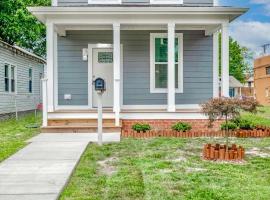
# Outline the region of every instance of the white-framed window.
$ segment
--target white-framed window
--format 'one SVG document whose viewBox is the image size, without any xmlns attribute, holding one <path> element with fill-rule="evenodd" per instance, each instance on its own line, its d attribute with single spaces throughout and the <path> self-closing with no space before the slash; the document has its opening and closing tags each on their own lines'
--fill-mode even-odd
<svg viewBox="0 0 270 200">
<path fill-rule="evenodd" d="M 168 42 L 167 33 L 151 33 L 150 36 L 150 93 L 167 93 L 168 75 Z M 176 33 L 175 36 L 175 83 L 176 93 L 183 93 L 183 33 Z"/>
<path fill-rule="evenodd" d="M 28 73 L 28 92 L 31 93 L 32 93 L 33 89 L 32 91 L 33 87 L 33 72 L 32 68 L 29 68 Z"/>
<path fill-rule="evenodd" d="M 16 67 L 13 65 L 6 63 L 4 65 L 4 84 L 5 92 L 11 93 L 15 93 L 16 91 Z"/>
</svg>

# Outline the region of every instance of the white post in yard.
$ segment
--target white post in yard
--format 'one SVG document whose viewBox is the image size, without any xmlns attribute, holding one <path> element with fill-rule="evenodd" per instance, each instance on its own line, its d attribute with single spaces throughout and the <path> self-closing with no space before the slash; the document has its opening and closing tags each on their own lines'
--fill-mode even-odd
<svg viewBox="0 0 270 200">
<path fill-rule="evenodd" d="M 98 99 L 97 98 L 98 102 L 97 100 L 98 104 L 98 145 L 102 145 L 102 139 L 103 141 L 102 135 L 103 129 L 102 125 L 103 127 L 103 119 L 101 118 L 103 118 L 102 114 L 103 116 L 102 111 L 102 93 L 100 92 L 97 93 Z"/>
<path fill-rule="evenodd" d="M 48 100 L 47 93 L 47 80 L 48 80 L 47 78 L 43 78 L 42 81 L 42 100 L 43 110 L 42 108 L 43 113 L 42 111 L 43 117 L 43 121 L 42 126 L 45 127 L 48 125 L 48 117 L 47 113 L 48 111 L 47 98 Z"/>
<path fill-rule="evenodd" d="M 219 97 L 219 32 L 215 32 L 213 35 L 213 96 L 214 98 Z"/>
<path fill-rule="evenodd" d="M 222 26 L 222 52 L 221 50 L 222 54 L 221 56 L 222 60 L 222 86 L 221 95 L 225 97 L 229 97 L 229 38 L 228 27 L 228 23 L 223 23 Z"/>
<path fill-rule="evenodd" d="M 167 87 L 167 91 L 168 105 L 167 110 L 170 112 L 175 112 L 175 23 L 168 23 L 168 68 Z"/>
<path fill-rule="evenodd" d="M 120 23 L 114 23 L 113 26 L 113 54 L 114 64 L 113 62 L 114 70 L 114 104 L 113 108 L 115 115 L 115 125 L 118 126 L 120 125 L 120 83 L 120 55 L 121 57 L 120 48 Z"/>
<path fill-rule="evenodd" d="M 50 90 L 48 90 L 48 112 L 53 112 L 54 110 L 54 37 L 55 39 L 54 32 L 54 24 L 51 22 L 47 22 L 46 25 L 46 40 L 47 58 L 47 77 L 48 81 L 47 86 Z"/>
</svg>

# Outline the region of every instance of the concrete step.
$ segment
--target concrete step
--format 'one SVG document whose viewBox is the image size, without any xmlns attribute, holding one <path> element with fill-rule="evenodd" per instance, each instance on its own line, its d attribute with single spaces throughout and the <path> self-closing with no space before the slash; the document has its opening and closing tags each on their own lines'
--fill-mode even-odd
<svg viewBox="0 0 270 200">
<path fill-rule="evenodd" d="M 42 127 L 41 130 L 42 133 L 97 133 L 98 129 L 97 126 L 48 126 L 46 127 Z M 103 133 L 121 133 L 121 127 L 111 126 L 104 126 L 103 129 Z"/>
</svg>

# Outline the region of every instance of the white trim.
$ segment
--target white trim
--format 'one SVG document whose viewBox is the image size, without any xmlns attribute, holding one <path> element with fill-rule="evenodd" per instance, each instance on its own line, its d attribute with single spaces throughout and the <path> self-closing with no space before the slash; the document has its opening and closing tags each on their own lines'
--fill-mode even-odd
<svg viewBox="0 0 270 200">
<path fill-rule="evenodd" d="M 175 90 L 176 92 L 175 85 L 175 23 L 168 23 L 168 35 L 167 33 L 168 39 L 168 44 L 167 53 L 168 57 L 167 68 L 167 92 L 168 90 L 167 98 L 167 102 L 168 108 L 166 109 L 170 112 L 174 112 L 175 110 Z"/>
<path fill-rule="evenodd" d="M 54 110 L 54 24 L 50 22 L 47 22 L 46 25 L 46 40 L 47 58 L 47 77 L 44 77 L 48 79 L 47 83 L 47 87 L 51 89 L 48 90 L 48 110 L 49 112 L 53 112 Z"/>
<path fill-rule="evenodd" d="M 54 65 L 54 78 L 53 76 L 54 82 L 54 106 L 56 107 L 58 104 L 58 37 L 56 32 L 54 32 L 54 47 L 53 51 Z"/>
<path fill-rule="evenodd" d="M 42 113 L 43 115 L 42 120 L 42 124 L 43 126 L 47 126 L 48 125 L 47 121 L 48 123 L 48 110 L 47 99 L 48 101 L 47 94 L 47 80 L 49 79 L 45 78 L 41 80 L 42 82 L 42 93 L 43 91 L 42 98 L 43 108 Z"/>
<path fill-rule="evenodd" d="M 92 60 L 93 49 L 97 49 L 96 48 L 100 49 L 104 49 L 109 48 L 113 49 L 113 45 L 111 44 L 106 44 L 99 43 L 95 44 L 88 44 L 88 106 L 85 106 L 86 108 L 91 109 L 93 108 L 93 102 L 92 98 L 93 98 L 92 92 L 93 90 L 92 79 L 93 69 L 93 58 Z M 123 103 L 123 44 L 121 44 L 121 48 L 120 69 L 120 90 L 121 88 L 120 95 L 120 105 L 124 104 Z M 67 109 L 73 106 L 66 106 Z"/>
<path fill-rule="evenodd" d="M 138 110 L 142 109 L 142 110 L 144 109 L 149 110 L 154 109 L 152 110 L 159 109 L 166 109 L 167 107 L 167 105 L 123 105 L 122 108 L 123 110 L 127 109 L 134 110 Z M 200 109 L 200 105 L 198 104 L 181 104 L 180 106 L 180 104 L 175 106 L 177 110 L 178 109 Z"/>
<path fill-rule="evenodd" d="M 219 97 L 219 32 L 215 32 L 213 35 L 213 96 L 214 98 Z"/>
<path fill-rule="evenodd" d="M 150 33 L 150 93 L 167 93 L 168 90 L 165 88 L 155 88 L 155 56 L 155 39 L 156 37 L 163 38 L 167 38 L 168 33 Z M 178 88 L 175 89 L 175 92 L 178 93 L 183 93 L 183 33 L 175 33 L 175 35 L 178 39 L 179 44 L 178 59 Z"/>
<path fill-rule="evenodd" d="M 150 4 L 183 4 L 183 0 L 150 0 Z"/>
<path fill-rule="evenodd" d="M 121 4 L 122 2 L 122 0 L 88 0 L 88 4 Z"/>
<path fill-rule="evenodd" d="M 64 110 L 86 110 L 93 109 L 88 107 L 90 106 L 79 105 L 75 106 L 77 105 L 72 106 L 74 105 L 60 105 L 56 106 L 56 107 L 55 111 Z"/>
<path fill-rule="evenodd" d="M 229 97 L 229 36 L 228 27 L 228 23 L 223 23 L 222 26 L 222 43 L 221 52 L 222 74 L 222 82 L 221 86 L 222 90 L 221 91 L 221 95 L 225 97 Z"/>
<path fill-rule="evenodd" d="M 145 113 L 141 113 L 137 112 L 139 113 L 120 113 L 120 118 L 123 119 L 194 119 L 192 120 L 201 119 L 209 119 L 204 114 L 197 112 L 186 112 L 178 113 L 170 112 L 172 113 L 167 112 L 163 112 Z M 79 113 L 48 113 L 48 119 L 97 119 L 97 113 L 83 113 L 77 112 Z M 103 113 L 103 118 L 106 119 L 110 119 L 115 117 L 114 113 Z"/>
</svg>

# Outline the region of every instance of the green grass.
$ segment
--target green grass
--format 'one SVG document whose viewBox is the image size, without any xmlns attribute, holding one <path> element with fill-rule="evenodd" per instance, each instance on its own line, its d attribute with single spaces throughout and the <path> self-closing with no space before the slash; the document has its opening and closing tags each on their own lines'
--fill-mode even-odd
<svg viewBox="0 0 270 200">
<path fill-rule="evenodd" d="M 263 158 L 258 155 L 248 155 L 244 164 L 235 164 L 215 163 L 201 160 L 200 155 L 203 144 L 210 142 L 210 138 L 197 139 L 157 138 L 144 140 L 132 139 L 125 139 L 117 144 L 108 144 L 101 147 L 94 144 L 90 144 L 82 158 L 66 189 L 64 190 L 60 199 L 71 200 L 121 200 L 209 200 L 229 200 L 233 199 L 238 200 L 252 199 L 257 200 L 269 200 L 270 194 L 270 138 L 260 139 L 231 139 L 231 141 L 243 146 L 248 150 L 255 147 L 260 149 L 262 153 L 269 155 L 267 158 Z M 217 142 L 222 143 L 225 139 L 213 139 Z M 105 170 L 112 171 L 116 171 L 111 175 Z"/>
<path fill-rule="evenodd" d="M 243 113 L 241 117 L 244 119 L 251 121 L 258 125 L 267 126 L 269 126 L 270 128 L 270 107 L 261 107 L 260 106 L 259 111 L 257 114 Z"/>
<path fill-rule="evenodd" d="M 26 128 L 27 125 L 36 123 L 40 124 L 41 119 L 40 115 L 36 120 L 33 114 L 32 114 L 22 117 L 21 116 L 17 122 L 15 119 L 4 120 L 6 121 L 0 121 L 0 162 L 7 158 L 11 155 L 13 154 L 26 145 L 26 140 L 30 138 L 41 131 L 39 129 L 30 128 Z"/>
</svg>

